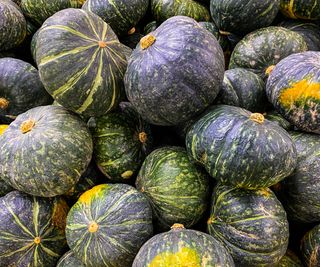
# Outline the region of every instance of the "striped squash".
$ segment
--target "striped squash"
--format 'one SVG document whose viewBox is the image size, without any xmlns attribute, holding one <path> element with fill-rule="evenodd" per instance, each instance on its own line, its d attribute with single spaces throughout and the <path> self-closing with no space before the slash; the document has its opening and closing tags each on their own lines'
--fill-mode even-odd
<svg viewBox="0 0 320 267">
<path fill-rule="evenodd" d="M 44 23 L 38 34 L 36 46 L 36 59 L 40 73 L 40 77 L 46 89 L 59 104 L 77 113 L 87 116 L 100 116 L 104 114 L 117 106 L 119 102 L 123 88 L 123 76 L 127 65 L 125 45 L 120 44 L 117 37 L 109 26 L 103 20 L 93 13 L 78 9 L 69 8 L 58 12 L 48 19 Z"/>
<path fill-rule="evenodd" d="M 302 260 L 304 264 L 304 266 L 311 267 L 316 267 L 320 266 L 320 226 L 319 224 L 305 234 L 301 242 L 301 248 Z"/>
<path fill-rule="evenodd" d="M 64 254 L 60 259 L 56 267 L 85 267 L 85 266 L 74 254 L 72 250 L 70 250 Z"/>
<path fill-rule="evenodd" d="M 317 1 L 311 0 L 281 0 L 280 3 L 280 9 L 283 14 L 288 17 L 294 19 L 316 20 L 320 19 L 320 2 L 316 0 Z"/>
</svg>

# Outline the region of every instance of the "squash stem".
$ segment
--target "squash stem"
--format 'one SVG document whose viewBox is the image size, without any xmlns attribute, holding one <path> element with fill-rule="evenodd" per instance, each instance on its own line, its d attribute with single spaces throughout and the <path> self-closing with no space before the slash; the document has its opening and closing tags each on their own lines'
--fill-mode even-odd
<svg viewBox="0 0 320 267">
<path fill-rule="evenodd" d="M 8 106 L 9 105 L 9 101 L 8 100 L 4 98 L 0 98 L 0 109 L 1 109 L 5 110 Z"/>
</svg>

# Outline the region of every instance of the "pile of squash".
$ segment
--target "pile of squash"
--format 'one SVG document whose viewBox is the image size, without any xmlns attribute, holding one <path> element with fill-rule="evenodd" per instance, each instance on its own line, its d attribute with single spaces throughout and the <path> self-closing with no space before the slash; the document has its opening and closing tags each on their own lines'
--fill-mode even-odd
<svg viewBox="0 0 320 267">
<path fill-rule="evenodd" d="M 231 267 L 235 266 L 320 267 L 320 2 L 304 0 L 32 0 L 0 0 L 0 266 L 32 267 Z"/>
</svg>

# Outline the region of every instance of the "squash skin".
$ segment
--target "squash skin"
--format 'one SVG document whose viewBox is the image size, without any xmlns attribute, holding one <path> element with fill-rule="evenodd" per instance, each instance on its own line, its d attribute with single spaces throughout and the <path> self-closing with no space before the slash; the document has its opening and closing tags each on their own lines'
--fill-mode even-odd
<svg viewBox="0 0 320 267">
<path fill-rule="evenodd" d="M 19 190 L 35 196 L 50 197 L 63 194 L 70 190 L 78 181 L 81 175 L 86 169 L 91 159 L 93 148 L 91 135 L 85 124 L 81 119 L 60 106 L 44 106 L 34 108 L 18 116 L 15 121 L 11 123 L 9 127 L 0 138 L 0 177 L 13 187 Z M 29 132 L 23 133 L 22 130 L 26 121 L 34 122 L 34 126 Z M 30 161 L 30 155 L 32 155 L 32 161 Z M 13 138 L 16 142 L 12 142 Z"/>
<path fill-rule="evenodd" d="M 320 3 L 316 1 L 304 0 L 281 0 L 280 5 L 280 9 L 283 14 L 288 17 L 293 19 L 297 19 L 314 20 L 320 19 Z"/>
<path fill-rule="evenodd" d="M 93 188 L 82 195 L 77 202 L 71 209 L 68 215 L 67 220 L 66 234 L 68 245 L 79 259 L 88 267 L 131 267 L 133 261 L 136 254 L 140 248 L 152 235 L 153 230 L 152 221 L 152 213 L 150 205 L 144 195 L 131 186 L 123 184 L 103 184 Z M 95 231 L 88 228 L 91 222 L 96 222 L 99 228 Z"/>
<path fill-rule="evenodd" d="M 62 198 L 41 198 L 33 197 L 18 191 L 13 191 L 0 199 L 0 216 L 1 220 L 0 229 L 0 262 L 1 266 L 13 266 L 22 267 L 26 266 L 43 267 L 41 266 L 55 267 L 60 256 L 64 253 L 66 246 L 65 230 L 66 218 L 69 208 L 66 203 Z M 37 236 L 41 239 L 36 240 Z"/>
<path fill-rule="evenodd" d="M 320 252 L 320 225 L 316 225 L 313 229 L 306 233 L 301 242 L 301 248 L 302 260 L 305 266 L 311 267 L 315 267 L 319 266 L 320 262 L 320 256 L 319 258 Z"/>
<path fill-rule="evenodd" d="M 284 59 L 276 65 L 269 78 L 267 83 L 266 90 L 267 96 L 270 102 L 274 105 L 275 109 L 291 123 L 299 129 L 308 132 L 320 134 L 320 68 L 318 61 L 320 58 L 320 52 L 316 52 L 308 51 L 309 52 L 300 53 L 292 55 Z"/>
<path fill-rule="evenodd" d="M 195 230 L 183 229 L 173 229 L 168 232 L 159 234 L 153 237 L 143 245 L 136 257 L 132 267 L 181 266 L 189 266 L 196 267 L 205 266 L 216 267 L 220 266 L 227 267 L 233 267 L 235 266 L 232 258 L 228 252 L 216 239 L 209 235 Z M 182 251 L 186 251 L 184 255 Z"/>
<path fill-rule="evenodd" d="M 204 167 L 211 176 L 217 180 L 239 187 L 249 189 L 255 189 L 268 187 L 280 181 L 292 173 L 296 165 L 297 158 L 295 146 L 289 135 L 284 129 L 272 122 L 265 120 L 261 124 L 250 119 L 252 113 L 244 109 L 236 107 L 224 105 L 218 105 L 211 108 L 208 112 L 189 128 L 186 138 L 186 145 L 188 154 L 191 158 Z"/>
<path fill-rule="evenodd" d="M 72 250 L 70 250 L 64 254 L 60 259 L 56 267 L 85 267 L 85 266 L 79 259 L 75 257 L 74 252 L 73 254 Z"/>
<path fill-rule="evenodd" d="M 264 117 L 270 121 L 277 123 L 280 126 L 287 131 L 292 130 L 293 127 L 290 122 L 288 122 L 285 118 L 275 111 L 269 111 Z"/>
<path fill-rule="evenodd" d="M 58 12 L 45 21 L 38 34 L 36 46 L 36 59 L 41 79 L 46 89 L 58 103 L 70 110 L 87 117 L 94 116 L 98 117 L 112 110 L 118 105 L 123 94 L 123 76 L 127 66 L 126 53 L 127 49 L 124 45 L 120 44 L 117 37 L 110 27 L 103 20 L 93 13 L 78 9 L 69 8 Z"/>
<path fill-rule="evenodd" d="M 210 234 L 224 244 L 234 259 L 236 266 L 272 266 L 278 262 L 286 252 L 288 243 L 289 233 L 289 229 L 285 211 L 281 204 L 271 190 L 267 188 L 258 190 L 245 190 L 233 187 L 226 186 L 219 183 L 214 190 L 213 195 L 211 213 L 208 222 L 208 230 Z"/>
<path fill-rule="evenodd" d="M 303 267 L 301 260 L 290 250 L 287 250 L 286 254 L 282 257 L 280 261 L 274 266 L 276 267 Z"/>
<path fill-rule="evenodd" d="M 127 96 L 129 100 L 145 120 L 152 124 L 164 126 L 171 126 L 179 124 L 191 118 L 202 111 L 213 102 L 219 91 L 222 84 L 224 69 L 224 59 L 223 52 L 215 37 L 205 29 L 201 28 L 197 22 L 190 18 L 182 16 L 177 16 L 169 19 L 150 34 L 155 37 L 156 41 L 150 46 L 144 50 L 141 47 L 141 42 L 133 52 L 129 60 L 127 71 L 125 75 L 125 88 Z"/>
</svg>

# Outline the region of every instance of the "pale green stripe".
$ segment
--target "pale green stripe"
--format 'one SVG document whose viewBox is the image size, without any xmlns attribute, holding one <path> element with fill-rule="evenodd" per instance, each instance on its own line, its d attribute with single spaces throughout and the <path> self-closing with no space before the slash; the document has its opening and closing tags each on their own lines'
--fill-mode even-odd
<svg viewBox="0 0 320 267">
<path fill-rule="evenodd" d="M 38 221 L 39 211 L 39 204 L 36 198 L 34 196 L 33 198 L 33 203 L 34 201 L 33 210 L 33 221 L 35 233 L 36 236 L 39 236 L 39 225 Z"/>
<path fill-rule="evenodd" d="M 0 257 L 9 257 L 17 253 L 21 252 L 25 250 L 27 250 L 33 246 L 35 244 L 32 242 L 25 246 L 20 248 L 20 249 L 13 251 L 7 252 L 9 253 L 0 254 Z"/>
<path fill-rule="evenodd" d="M 59 258 L 60 256 L 60 255 L 54 252 L 48 248 L 46 247 L 41 243 L 39 244 L 44 251 L 44 252 L 53 257 Z"/>
</svg>

